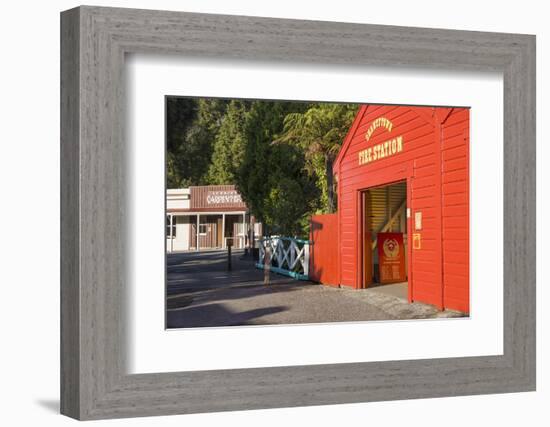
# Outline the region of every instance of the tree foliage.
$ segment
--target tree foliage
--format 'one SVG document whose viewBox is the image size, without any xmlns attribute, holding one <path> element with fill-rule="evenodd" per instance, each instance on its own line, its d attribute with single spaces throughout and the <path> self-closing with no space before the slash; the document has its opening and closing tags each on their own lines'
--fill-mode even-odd
<svg viewBox="0 0 550 427">
<path fill-rule="evenodd" d="M 305 160 L 301 151 L 288 144 L 275 144 L 274 142 L 282 131 L 287 114 L 306 111 L 308 104 L 301 103 L 262 101 L 254 101 L 247 115 L 244 128 L 246 143 L 243 160 L 236 177 L 236 184 L 251 211 L 263 222 L 270 232 L 288 235 L 303 235 L 305 231 L 303 225 L 304 219 L 318 199 L 317 189 L 305 170 Z"/>
<path fill-rule="evenodd" d="M 227 105 L 227 101 L 220 99 L 201 99 L 174 97 L 168 97 L 167 102 L 167 121 L 166 126 L 167 132 L 167 182 L 168 188 L 179 188 L 194 185 L 203 185 L 207 183 L 206 176 L 210 166 L 215 138 L 221 126 Z"/>
<path fill-rule="evenodd" d="M 173 188 L 183 185 L 184 176 L 189 177 L 193 176 L 193 171 L 186 163 L 185 149 L 189 149 L 185 143 L 186 134 L 197 114 L 197 104 L 195 100 L 189 98 L 169 97 L 166 102 L 166 161 L 168 188 Z"/>
<path fill-rule="evenodd" d="M 344 139 L 356 114 L 358 106 L 353 104 L 330 104 L 326 103 L 313 105 L 306 112 L 288 114 L 284 121 L 284 131 L 279 141 L 295 144 L 304 152 L 308 172 L 315 177 L 322 194 L 321 199 L 322 212 L 333 212 L 336 205 L 335 201 L 332 169 L 333 163 L 340 149 Z"/>
<path fill-rule="evenodd" d="M 247 103 L 239 100 L 231 100 L 227 107 L 218 130 L 214 138 L 213 152 L 206 179 L 209 184 L 223 184 L 234 183 L 243 159 L 246 143 L 246 139 L 244 131 L 247 108 Z"/>
<path fill-rule="evenodd" d="M 334 205 L 332 194 L 332 164 L 356 112 L 358 106 L 349 104 L 331 104 L 273 101 L 254 101 L 211 99 L 167 98 L 167 179 L 169 189 L 193 185 L 222 184 L 235 184 L 253 215 L 263 222 L 269 233 L 297 236 L 307 236 L 309 217 L 314 212 L 332 212 Z"/>
</svg>

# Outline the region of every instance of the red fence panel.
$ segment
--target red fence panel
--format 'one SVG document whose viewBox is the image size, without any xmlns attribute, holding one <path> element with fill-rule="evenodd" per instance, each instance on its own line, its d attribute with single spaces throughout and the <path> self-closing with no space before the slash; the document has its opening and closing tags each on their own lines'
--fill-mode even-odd
<svg viewBox="0 0 550 427">
<path fill-rule="evenodd" d="M 310 279 L 327 285 L 335 286 L 339 286 L 338 270 L 339 262 L 338 239 L 338 214 L 326 214 L 324 215 L 314 215 L 311 217 L 310 240 L 312 244 L 310 247 L 310 266 L 309 275 Z"/>
</svg>

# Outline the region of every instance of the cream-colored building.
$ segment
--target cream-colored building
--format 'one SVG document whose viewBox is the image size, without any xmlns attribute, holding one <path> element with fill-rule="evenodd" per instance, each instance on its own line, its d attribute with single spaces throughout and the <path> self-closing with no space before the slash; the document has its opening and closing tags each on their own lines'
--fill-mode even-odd
<svg viewBox="0 0 550 427">
<path fill-rule="evenodd" d="M 217 249 L 223 249 L 230 245 L 236 248 L 246 248 L 251 246 L 249 242 L 254 241 L 254 236 L 261 236 L 261 224 L 254 222 L 254 218 L 250 216 L 246 205 L 233 185 L 219 185 L 215 186 L 199 186 L 180 189 L 167 189 L 166 208 L 167 215 L 166 224 L 167 252 L 186 251 L 195 251 Z"/>
</svg>

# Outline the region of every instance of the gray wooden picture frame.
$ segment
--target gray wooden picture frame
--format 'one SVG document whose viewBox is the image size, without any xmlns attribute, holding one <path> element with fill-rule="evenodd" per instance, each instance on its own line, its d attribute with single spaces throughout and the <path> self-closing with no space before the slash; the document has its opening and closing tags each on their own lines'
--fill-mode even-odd
<svg viewBox="0 0 550 427">
<path fill-rule="evenodd" d="M 525 35 L 261 18 L 82 6 L 61 13 L 61 413 L 79 419 L 94 419 L 206 412 L 510 392 L 535 391 L 535 36 Z M 504 318 L 503 355 L 494 356 L 222 370 L 127 375 L 125 368 L 126 329 L 125 320 L 126 240 L 124 223 L 126 176 L 124 126 L 124 61 L 126 53 L 176 54 L 200 57 L 273 60 L 323 64 L 409 66 L 453 70 L 490 70 L 504 73 Z"/>
</svg>

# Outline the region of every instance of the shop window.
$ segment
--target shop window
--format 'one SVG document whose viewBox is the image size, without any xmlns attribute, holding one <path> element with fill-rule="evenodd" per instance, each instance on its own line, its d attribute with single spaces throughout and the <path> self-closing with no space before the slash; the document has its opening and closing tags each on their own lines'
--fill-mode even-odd
<svg viewBox="0 0 550 427">
<path fill-rule="evenodd" d="M 173 217 L 172 226 L 170 226 L 170 218 L 171 217 L 167 216 L 166 221 L 166 237 L 169 238 L 170 238 L 171 235 L 174 239 L 176 236 L 176 219 L 177 218 Z M 172 230 L 169 229 L 171 228 Z"/>
<path fill-rule="evenodd" d="M 199 227 L 199 234 L 202 235 L 206 235 L 207 233 L 207 224 L 200 224 Z"/>
</svg>

